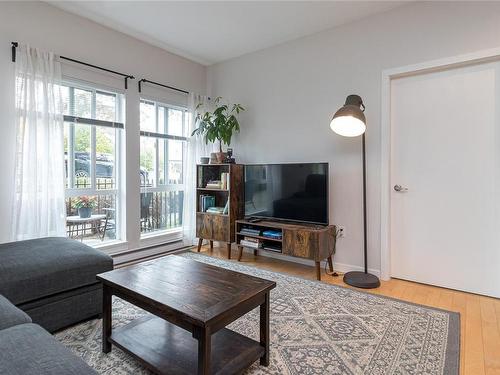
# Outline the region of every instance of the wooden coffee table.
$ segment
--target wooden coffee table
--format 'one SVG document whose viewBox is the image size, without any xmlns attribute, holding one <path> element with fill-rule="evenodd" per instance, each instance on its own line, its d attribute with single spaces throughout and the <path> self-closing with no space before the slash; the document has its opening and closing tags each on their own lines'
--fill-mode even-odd
<svg viewBox="0 0 500 375">
<path fill-rule="evenodd" d="M 260 365 L 269 366 L 269 296 L 276 283 L 181 257 L 172 255 L 166 257 L 107 272 L 96 276 L 103 284 L 103 336 L 102 349 L 104 353 L 110 352 L 112 343 L 135 357 L 149 369 L 158 374 L 232 374 L 239 373 L 260 358 Z M 153 314 L 143 317 L 112 331 L 112 294 Z M 260 305 L 260 343 L 226 328 L 231 323 Z"/>
</svg>

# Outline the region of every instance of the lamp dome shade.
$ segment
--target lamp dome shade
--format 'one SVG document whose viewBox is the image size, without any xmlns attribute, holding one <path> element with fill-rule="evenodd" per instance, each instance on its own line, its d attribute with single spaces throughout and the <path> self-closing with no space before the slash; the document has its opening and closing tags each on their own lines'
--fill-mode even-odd
<svg viewBox="0 0 500 375">
<path fill-rule="evenodd" d="M 361 135 L 366 131 L 366 119 L 364 113 L 363 114 L 364 106 L 361 98 L 357 95 L 349 95 L 346 100 L 345 104 L 335 113 L 331 121 L 330 126 L 333 131 L 341 136 L 354 137 Z"/>
</svg>

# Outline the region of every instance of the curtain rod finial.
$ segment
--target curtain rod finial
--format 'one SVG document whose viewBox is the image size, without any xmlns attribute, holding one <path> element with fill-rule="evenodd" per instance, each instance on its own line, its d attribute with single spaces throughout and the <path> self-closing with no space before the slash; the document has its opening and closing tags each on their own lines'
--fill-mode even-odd
<svg viewBox="0 0 500 375">
<path fill-rule="evenodd" d="M 16 49 L 18 46 L 18 42 L 11 42 L 12 48 L 11 46 L 12 50 L 12 62 L 15 62 L 16 60 Z"/>
</svg>

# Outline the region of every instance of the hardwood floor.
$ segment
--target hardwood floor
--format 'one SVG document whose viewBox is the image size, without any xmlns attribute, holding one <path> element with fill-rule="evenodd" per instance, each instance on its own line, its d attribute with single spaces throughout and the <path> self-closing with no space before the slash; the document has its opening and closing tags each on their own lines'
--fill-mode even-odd
<svg viewBox="0 0 500 375">
<path fill-rule="evenodd" d="M 382 281 L 380 289 L 368 290 L 368 292 L 392 297 L 411 302 L 458 312 L 461 316 L 461 336 L 460 373 L 467 375 L 481 375 L 500 374 L 500 300 L 463 292 L 436 287 L 397 279 L 393 279 L 389 281 Z M 309 279 L 315 279 L 315 268 L 262 256 L 254 256 L 250 251 L 245 251 L 241 262 L 243 264 L 273 271 L 285 273 Z M 208 247 L 203 247 L 201 252 L 227 260 L 226 248 L 215 247 L 211 253 Z M 325 275 L 322 268 L 322 282 L 350 287 L 342 282 L 342 275 L 336 277 Z M 236 258 L 230 261 L 236 262 Z"/>
</svg>

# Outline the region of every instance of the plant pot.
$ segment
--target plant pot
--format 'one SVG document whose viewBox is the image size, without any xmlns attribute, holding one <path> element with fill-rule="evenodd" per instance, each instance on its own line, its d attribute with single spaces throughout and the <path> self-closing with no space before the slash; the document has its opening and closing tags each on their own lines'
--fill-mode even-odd
<svg viewBox="0 0 500 375">
<path fill-rule="evenodd" d="M 218 164 L 222 164 L 226 158 L 227 154 L 224 152 L 217 152 L 216 154 L 215 152 L 216 159 Z"/>
<path fill-rule="evenodd" d="M 82 207 L 78 209 L 78 213 L 80 218 L 90 218 L 92 214 L 92 208 L 90 207 Z"/>
</svg>

